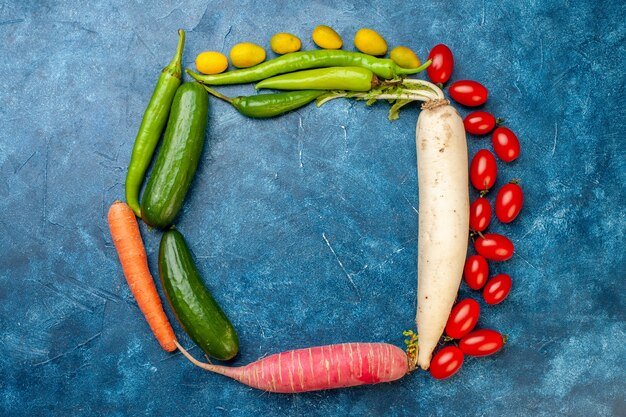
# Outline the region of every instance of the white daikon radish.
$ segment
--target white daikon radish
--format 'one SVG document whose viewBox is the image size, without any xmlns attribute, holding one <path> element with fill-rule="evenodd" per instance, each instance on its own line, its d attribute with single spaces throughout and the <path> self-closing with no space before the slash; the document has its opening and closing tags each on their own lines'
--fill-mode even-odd
<svg viewBox="0 0 626 417">
<path fill-rule="evenodd" d="M 416 138 L 419 202 L 417 315 L 416 320 L 419 338 L 417 364 L 424 370 L 429 368 L 432 354 L 440 339 L 457 295 L 462 276 L 468 242 L 469 218 L 468 171 L 468 155 L 466 139 L 462 118 L 447 100 L 434 100 L 424 104 L 417 123 Z"/>
</svg>

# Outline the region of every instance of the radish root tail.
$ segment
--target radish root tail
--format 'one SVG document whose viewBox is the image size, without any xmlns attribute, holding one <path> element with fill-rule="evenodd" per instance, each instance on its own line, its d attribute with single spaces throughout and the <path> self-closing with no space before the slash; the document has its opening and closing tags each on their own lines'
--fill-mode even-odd
<svg viewBox="0 0 626 417">
<path fill-rule="evenodd" d="M 196 359 L 185 349 L 175 340 L 174 342 L 180 351 L 190 362 L 199 367 L 206 370 L 210 371 L 215 372 L 215 365 L 201 362 Z"/>
</svg>

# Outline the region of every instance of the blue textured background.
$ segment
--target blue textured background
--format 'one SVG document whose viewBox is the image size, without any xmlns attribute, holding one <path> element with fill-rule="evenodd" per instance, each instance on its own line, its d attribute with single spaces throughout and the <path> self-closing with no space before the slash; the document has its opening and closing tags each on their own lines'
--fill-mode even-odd
<svg viewBox="0 0 626 417">
<path fill-rule="evenodd" d="M 223 2 L 130 2 L 118 0 L 85 6 L 82 1 L 0 2 L 0 375 L 0 415 L 365 415 L 433 415 L 594 416 L 625 415 L 625 245 L 626 119 L 624 114 L 626 21 L 624 1 L 387 2 L 383 5 L 363 1 Z M 510 343 L 494 358 L 467 359 L 461 372 L 450 380 L 436 381 L 420 371 L 392 384 L 299 395 L 268 395 L 190 366 L 179 354 L 165 354 L 154 340 L 125 283 L 107 227 L 106 212 L 112 200 L 123 197 L 125 171 L 138 125 L 159 72 L 174 52 L 177 27 L 187 29 L 186 66 L 204 49 L 227 52 L 238 41 L 254 41 L 268 48 L 270 34 L 286 30 L 302 37 L 304 50 L 313 48 L 309 33 L 317 23 L 335 26 L 350 50 L 356 29 L 374 27 L 393 45 L 406 44 L 423 57 L 435 43 L 446 42 L 457 56 L 454 79 L 471 78 L 487 84 L 492 96 L 484 108 L 505 119 L 522 141 L 522 156 L 514 163 L 501 166 L 498 185 L 519 176 L 527 195 L 522 216 L 510 225 L 493 224 L 492 230 L 509 235 L 517 246 L 514 258 L 491 269 L 512 275 L 515 289 L 503 305 L 484 308 L 479 326 L 496 328 L 510 335 Z M 417 202 L 414 138 L 417 105 L 404 110 L 399 121 L 388 123 L 385 102 L 368 108 L 363 104 L 338 99 L 317 110 L 313 105 L 275 120 L 246 120 L 226 104 L 212 99 L 206 145 L 194 185 L 177 224 L 193 249 L 202 274 L 240 333 L 241 353 L 234 364 L 244 364 L 272 352 L 314 345 L 352 341 L 386 341 L 402 346 L 402 330 L 413 327 L 416 288 L 415 277 Z M 155 277 L 159 232 L 141 227 Z M 488 139 L 469 138 L 470 153 L 491 145 Z M 221 89 L 229 94 L 252 93 L 251 85 Z M 176 323 L 176 331 L 186 346 L 191 344 Z M 481 297 L 462 286 L 461 296 Z"/>
</svg>

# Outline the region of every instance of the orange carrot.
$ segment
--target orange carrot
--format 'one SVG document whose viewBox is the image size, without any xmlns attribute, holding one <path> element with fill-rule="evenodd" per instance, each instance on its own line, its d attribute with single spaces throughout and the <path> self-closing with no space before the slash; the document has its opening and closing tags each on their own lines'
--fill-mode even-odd
<svg viewBox="0 0 626 417">
<path fill-rule="evenodd" d="M 176 339 L 172 328 L 164 311 L 151 274 L 148 267 L 147 257 L 138 226 L 134 212 L 128 205 L 120 201 L 116 201 L 110 208 L 108 215 L 108 220 L 111 234 L 129 287 L 156 338 L 162 347 L 169 352 L 176 350 Z"/>
<path fill-rule="evenodd" d="M 197 366 L 209 371 L 229 377 L 251 387 L 270 392 L 283 393 L 292 393 L 322 390 L 388 382 L 399 379 L 410 371 L 407 355 L 401 348 L 385 343 L 348 343 L 315 347 L 288 351 L 268 356 L 242 367 L 230 367 L 201 362 L 192 357 L 185 349 L 176 342 L 179 349 L 187 359 Z"/>
</svg>

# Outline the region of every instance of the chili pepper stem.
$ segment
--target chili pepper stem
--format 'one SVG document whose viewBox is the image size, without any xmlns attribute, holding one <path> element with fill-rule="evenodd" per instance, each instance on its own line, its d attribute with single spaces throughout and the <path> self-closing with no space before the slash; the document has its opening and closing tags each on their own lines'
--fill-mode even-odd
<svg viewBox="0 0 626 417">
<path fill-rule="evenodd" d="M 373 89 L 378 87 L 384 83 L 374 74 L 372 77 L 371 84 L 371 88 Z"/>
<path fill-rule="evenodd" d="M 424 70 L 430 66 L 432 62 L 433 61 L 429 59 L 423 64 L 413 69 L 405 68 L 398 66 L 395 71 L 396 75 L 409 75 L 416 74 L 423 71 Z"/>
<path fill-rule="evenodd" d="M 192 69 L 187 68 L 186 67 L 185 72 L 195 80 L 202 83 L 202 75 L 193 71 Z"/>
<path fill-rule="evenodd" d="M 183 29 L 179 29 L 178 32 L 179 37 L 177 46 L 175 54 L 171 62 L 165 67 L 164 72 L 169 72 L 178 78 L 182 78 L 182 73 L 181 69 L 182 65 L 182 59 L 184 47 L 185 39 L 185 33 Z"/>
<path fill-rule="evenodd" d="M 232 102 L 232 98 L 229 97 L 207 86 L 203 84 L 201 84 L 205 89 L 208 93 L 231 104 L 233 104 Z"/>
</svg>

